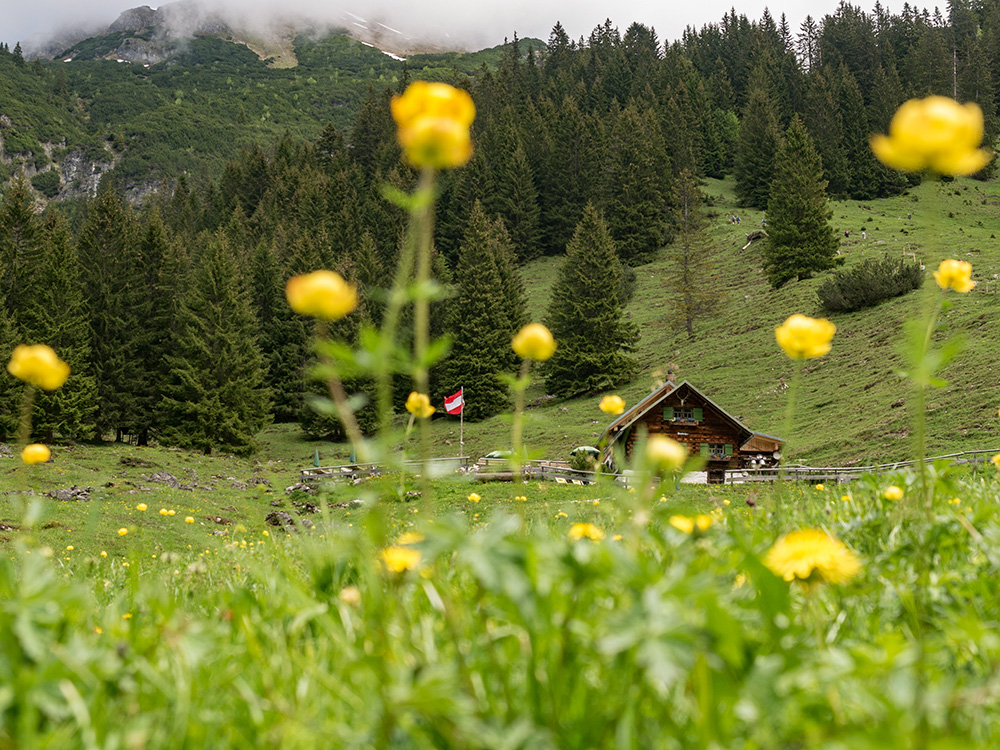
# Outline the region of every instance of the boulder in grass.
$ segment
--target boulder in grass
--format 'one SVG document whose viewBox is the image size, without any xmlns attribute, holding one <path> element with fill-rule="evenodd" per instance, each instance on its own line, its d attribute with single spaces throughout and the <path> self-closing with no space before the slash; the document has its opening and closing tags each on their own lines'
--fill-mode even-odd
<svg viewBox="0 0 1000 750">
<path fill-rule="evenodd" d="M 91 501 L 90 493 L 94 491 L 93 487 L 80 488 L 74 485 L 70 488 L 58 489 L 47 492 L 45 495 L 57 500 L 69 502 Z"/>
<path fill-rule="evenodd" d="M 295 520 L 288 512 L 282 511 L 273 511 L 265 516 L 265 522 L 273 526 L 295 530 L 296 526 Z"/>
</svg>

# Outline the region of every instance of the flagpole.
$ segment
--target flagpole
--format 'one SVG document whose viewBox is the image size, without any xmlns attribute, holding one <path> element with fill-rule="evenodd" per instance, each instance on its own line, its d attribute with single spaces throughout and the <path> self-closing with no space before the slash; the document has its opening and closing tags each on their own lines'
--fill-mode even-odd
<svg viewBox="0 0 1000 750">
<path fill-rule="evenodd" d="M 463 402 L 462 407 L 460 413 L 460 455 L 464 458 L 464 385 L 461 389 L 462 398 Z"/>
</svg>

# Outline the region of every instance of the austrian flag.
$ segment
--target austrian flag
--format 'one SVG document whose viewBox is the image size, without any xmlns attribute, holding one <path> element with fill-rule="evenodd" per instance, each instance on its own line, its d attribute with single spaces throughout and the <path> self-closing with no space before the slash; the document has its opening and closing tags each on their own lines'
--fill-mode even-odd
<svg viewBox="0 0 1000 750">
<path fill-rule="evenodd" d="M 444 408 L 447 413 L 455 415 L 462 414 L 464 406 L 464 386 L 455 394 L 449 397 L 446 397 L 444 401 Z"/>
</svg>

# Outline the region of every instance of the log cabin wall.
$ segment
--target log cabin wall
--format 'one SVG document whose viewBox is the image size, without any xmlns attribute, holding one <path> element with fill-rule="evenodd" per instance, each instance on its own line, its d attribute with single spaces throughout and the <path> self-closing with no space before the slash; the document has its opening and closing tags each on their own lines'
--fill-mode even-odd
<svg viewBox="0 0 1000 750">
<path fill-rule="evenodd" d="M 626 455 L 631 456 L 633 445 L 641 429 L 640 425 L 644 425 L 649 435 L 663 434 L 687 446 L 692 455 L 704 455 L 702 446 L 724 446 L 722 450 L 708 457 L 708 470 L 736 469 L 740 467 L 740 447 L 752 434 L 749 430 L 740 428 L 699 395 L 682 386 L 670 393 L 660 402 L 635 423 L 629 433 L 625 447 Z"/>
</svg>

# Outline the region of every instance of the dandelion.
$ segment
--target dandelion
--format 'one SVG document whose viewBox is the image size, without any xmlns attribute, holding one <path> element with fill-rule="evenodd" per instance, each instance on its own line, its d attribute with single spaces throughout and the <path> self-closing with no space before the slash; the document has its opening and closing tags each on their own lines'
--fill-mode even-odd
<svg viewBox="0 0 1000 750">
<path fill-rule="evenodd" d="M 67 551 L 72 551 L 74 550 L 74 546 L 73 545 L 69 545 L 66 547 Z"/>
<path fill-rule="evenodd" d="M 671 516 L 668 520 L 671 526 L 689 535 L 695 531 L 704 532 L 713 524 L 715 519 L 708 515 L 704 514 L 699 514 L 694 517 L 690 517 L 678 515 Z"/>
<path fill-rule="evenodd" d="M 386 568 L 393 573 L 401 573 L 410 570 L 415 569 L 419 563 L 421 558 L 421 551 L 411 547 L 395 546 L 390 546 L 383 550 L 381 554 L 382 560 Z"/>
<path fill-rule="evenodd" d="M 606 413 L 614 415 L 619 415 L 623 413 L 625 409 L 625 402 L 619 395 L 605 395 L 599 403 L 599 409 Z"/>
<path fill-rule="evenodd" d="M 687 447 L 668 437 L 661 435 L 653 435 L 646 440 L 645 451 L 646 458 L 655 469 L 663 471 L 675 472 L 680 470 L 687 458 L 688 452 Z"/>
<path fill-rule="evenodd" d="M 125 528 L 121 528 L 117 531 L 119 536 L 123 536 L 127 535 L 129 529 Z"/>
<path fill-rule="evenodd" d="M 53 349 L 47 345 L 41 344 L 31 346 L 22 344 L 16 347 L 7 366 L 8 372 L 15 377 L 45 390 L 56 390 L 64 384 L 70 373 L 70 367 L 58 357 Z"/>
<path fill-rule="evenodd" d="M 823 491 L 825 488 L 823 484 L 816 484 L 815 487 L 815 489 L 819 491 Z"/>
<path fill-rule="evenodd" d="M 408 162 L 415 167 L 453 168 L 464 165 L 471 157 L 473 149 L 469 129 L 475 116 L 475 107 L 470 94 L 447 84 L 418 81 L 410 85 L 401 96 L 395 96 L 391 102 L 391 111 L 397 125 L 397 137 Z"/>
<path fill-rule="evenodd" d="M 822 583 L 843 584 L 855 577 L 861 570 L 861 563 L 858 557 L 841 542 L 822 530 L 804 529 L 786 534 L 775 543 L 767 553 L 763 562 L 774 574 L 789 582 L 796 580 L 809 584 Z"/>
<path fill-rule="evenodd" d="M 791 315 L 780 327 L 775 328 L 776 341 L 779 345 L 791 359 L 811 359 L 825 355 L 830 351 L 832 339 L 836 331 L 836 325 L 824 319 L 815 319 L 799 314 Z"/>
<path fill-rule="evenodd" d="M 161 508 L 158 513 L 163 516 L 164 516 L 168 515 L 169 511 L 165 508 Z"/>
<path fill-rule="evenodd" d="M 944 175 L 970 175 L 983 169 L 992 157 L 990 152 L 979 147 L 983 139 L 984 124 L 982 111 L 974 102 L 962 105 L 949 97 L 931 96 L 924 99 L 912 99 L 901 105 L 893 117 L 889 127 L 889 136 L 874 135 L 869 143 L 877 158 L 892 169 L 914 172 L 930 169 Z"/>
<path fill-rule="evenodd" d="M 148 506 L 144 503 L 141 503 L 137 504 L 136 509 L 139 511 L 146 511 Z"/>
<path fill-rule="evenodd" d="M 194 517 L 190 516 L 186 516 L 184 520 L 186 522 L 184 523 L 193 524 L 195 521 Z"/>
<path fill-rule="evenodd" d="M 31 465 L 49 462 L 51 455 L 49 448 L 45 445 L 36 443 L 26 446 L 22 451 L 21 458 L 24 463 Z"/>
<path fill-rule="evenodd" d="M 176 513 L 177 512 L 173 509 L 171 509 L 167 511 L 167 515 L 170 516 L 174 516 Z"/>
<path fill-rule="evenodd" d="M 290 306 L 296 313 L 330 321 L 339 320 L 354 310 L 358 303 L 357 291 L 355 287 L 347 283 L 339 273 L 327 270 L 319 270 L 311 273 L 291 277 L 286 284 L 286 298 Z"/>
<path fill-rule="evenodd" d="M 567 535 L 570 540 L 577 541 L 586 538 L 596 542 L 602 541 L 605 537 L 604 532 L 599 528 L 591 523 L 581 522 L 573 525 L 569 530 Z"/>
<path fill-rule="evenodd" d="M 892 485 L 884 490 L 883 495 L 884 498 L 891 501 L 896 501 L 901 500 L 904 494 L 903 490 L 899 487 L 895 485 Z"/>
<path fill-rule="evenodd" d="M 557 347 L 555 340 L 547 327 L 539 323 L 529 323 L 520 329 L 518 333 L 512 338 L 511 345 L 515 353 L 523 359 L 532 359 L 538 361 L 546 361 L 552 356 Z"/>
<path fill-rule="evenodd" d="M 430 405 L 430 401 L 428 395 L 412 391 L 406 402 L 405 407 L 410 413 L 419 418 L 425 418 L 429 417 L 435 413 L 435 408 Z"/>
<path fill-rule="evenodd" d="M 841 497 L 842 502 L 846 502 L 844 503 L 850 502 L 851 498 L 849 495 L 845 494 Z"/>
<path fill-rule="evenodd" d="M 952 289 L 960 293 L 967 293 L 975 287 L 976 282 L 971 280 L 972 268 L 970 262 L 948 259 L 941 262 L 937 270 L 933 272 L 934 279 L 942 290 Z"/>
<path fill-rule="evenodd" d="M 468 495 L 467 500 L 471 502 L 476 503 L 480 502 L 481 498 L 478 493 L 473 492 Z"/>
</svg>

